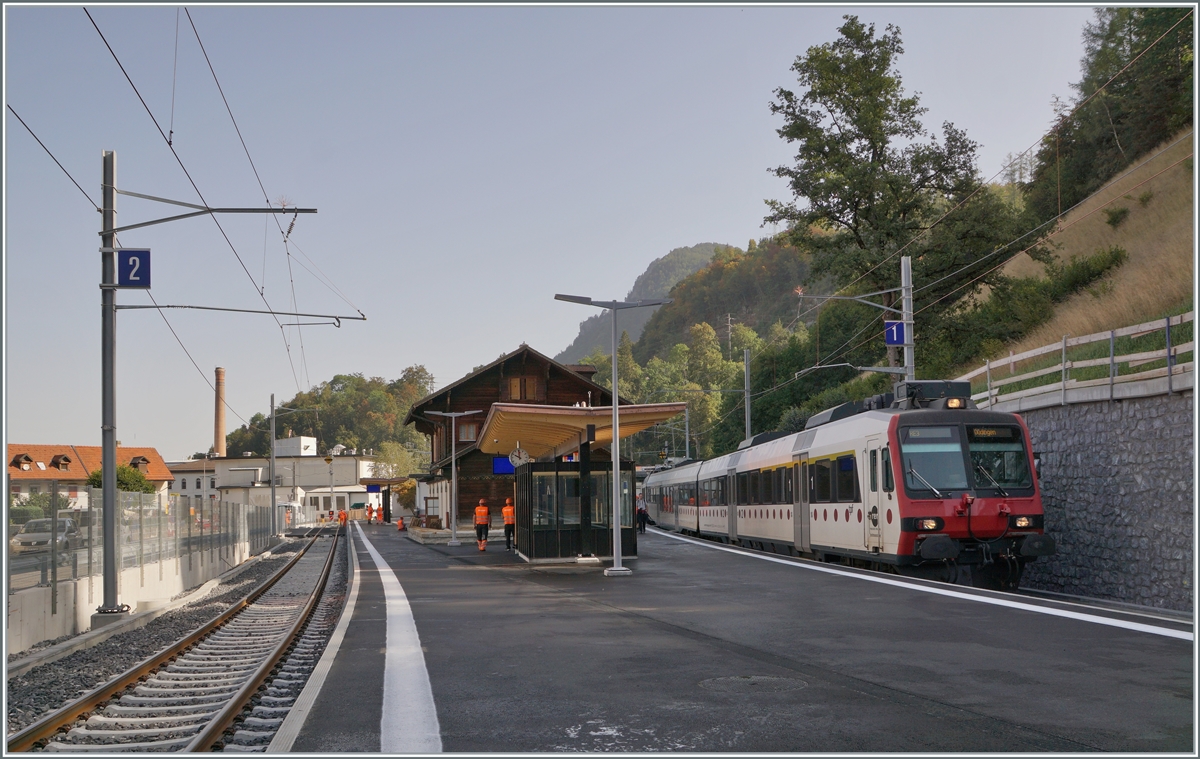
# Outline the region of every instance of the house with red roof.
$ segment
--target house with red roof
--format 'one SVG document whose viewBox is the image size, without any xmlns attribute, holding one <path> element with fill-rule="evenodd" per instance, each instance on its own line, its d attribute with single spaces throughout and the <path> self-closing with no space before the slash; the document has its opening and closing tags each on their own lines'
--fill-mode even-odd
<svg viewBox="0 0 1200 759">
<path fill-rule="evenodd" d="M 88 500 L 87 480 L 91 472 L 102 468 L 102 448 L 98 446 L 44 445 L 9 443 L 8 448 L 7 479 L 10 494 L 23 499 L 33 494 L 49 492 L 52 483 L 57 481 L 60 495 L 67 501 L 61 508 L 86 507 Z M 174 478 L 160 454 L 152 447 L 119 447 L 117 449 L 117 463 L 127 465 L 139 470 L 156 488 L 156 493 L 166 493 Z"/>
</svg>

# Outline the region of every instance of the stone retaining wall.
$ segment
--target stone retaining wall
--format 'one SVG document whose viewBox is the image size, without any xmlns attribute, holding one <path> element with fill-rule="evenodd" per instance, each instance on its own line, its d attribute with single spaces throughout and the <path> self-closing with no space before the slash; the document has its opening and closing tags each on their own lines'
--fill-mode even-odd
<svg viewBox="0 0 1200 759">
<path fill-rule="evenodd" d="M 1194 483 L 1193 394 L 1188 392 L 1116 401 L 1053 406 L 1020 412 L 1030 429 L 1034 453 L 1040 455 L 1040 480 L 1044 502 L 1046 531 L 1057 540 L 1058 555 L 1029 564 L 1021 584 L 1026 587 L 1181 611 L 1194 610 Z"/>
</svg>

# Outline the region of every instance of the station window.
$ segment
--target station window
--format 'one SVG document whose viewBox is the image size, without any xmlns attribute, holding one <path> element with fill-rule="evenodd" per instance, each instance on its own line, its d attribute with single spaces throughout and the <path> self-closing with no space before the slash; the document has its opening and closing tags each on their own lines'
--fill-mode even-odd
<svg viewBox="0 0 1200 759">
<path fill-rule="evenodd" d="M 180 489 L 182 490 L 186 490 L 187 488 L 187 479 L 183 477 L 180 481 Z"/>
<path fill-rule="evenodd" d="M 201 489 L 201 478 L 196 478 L 195 484 L 195 488 L 197 489 Z"/>
<path fill-rule="evenodd" d="M 458 442 L 474 442 L 477 438 L 480 425 L 476 422 L 460 423 L 457 427 L 457 438 Z"/>
</svg>

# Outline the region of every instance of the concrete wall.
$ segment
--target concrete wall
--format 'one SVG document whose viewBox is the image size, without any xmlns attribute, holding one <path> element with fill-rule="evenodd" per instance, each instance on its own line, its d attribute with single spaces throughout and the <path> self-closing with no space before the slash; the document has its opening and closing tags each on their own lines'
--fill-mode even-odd
<svg viewBox="0 0 1200 759">
<path fill-rule="evenodd" d="M 1029 426 L 1034 453 L 1041 455 L 1040 478 L 1046 516 L 1046 531 L 1056 537 L 1059 555 L 1029 564 L 1021 584 L 1026 587 L 1188 612 L 1194 609 L 1194 432 L 1193 393 L 1190 389 L 1182 392 L 1121 400 L 1047 406 L 1019 412 Z"/>
<path fill-rule="evenodd" d="M 25 589 L 8 595 L 7 654 L 17 653 L 43 641 L 81 633 L 90 629 L 92 613 L 103 603 L 103 578 L 95 576 L 57 582 L 56 608 L 52 611 L 51 587 L 45 586 Z M 249 544 L 237 543 L 225 550 L 218 548 L 122 570 L 118 583 L 118 603 L 130 605 L 132 612 L 152 607 L 218 576 L 250 558 Z"/>
</svg>

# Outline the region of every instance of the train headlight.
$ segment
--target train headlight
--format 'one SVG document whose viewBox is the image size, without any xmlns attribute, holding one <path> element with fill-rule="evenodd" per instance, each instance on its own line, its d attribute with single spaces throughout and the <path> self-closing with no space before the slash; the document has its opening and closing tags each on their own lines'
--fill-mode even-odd
<svg viewBox="0 0 1200 759">
<path fill-rule="evenodd" d="M 960 409 L 965 408 L 965 403 L 964 399 L 960 398 L 949 398 L 946 402 L 946 408 L 951 409 Z"/>
<path fill-rule="evenodd" d="M 1033 521 L 1032 517 L 1026 516 L 1016 516 L 1013 521 L 1015 528 L 1031 528 L 1033 525 Z"/>
<path fill-rule="evenodd" d="M 937 530 L 942 527 L 942 520 L 938 518 L 924 518 L 916 520 L 916 526 L 917 530 L 930 531 Z"/>
</svg>

